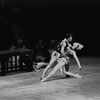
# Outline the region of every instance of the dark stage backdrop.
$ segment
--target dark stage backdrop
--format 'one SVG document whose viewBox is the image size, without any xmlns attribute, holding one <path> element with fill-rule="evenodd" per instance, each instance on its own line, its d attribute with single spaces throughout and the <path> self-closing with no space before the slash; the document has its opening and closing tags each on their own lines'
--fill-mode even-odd
<svg viewBox="0 0 100 100">
<path fill-rule="evenodd" d="M 17 40 L 18 38 L 22 38 L 24 41 L 25 45 L 29 48 L 34 48 L 35 44 L 40 38 L 44 38 L 47 42 L 48 41 L 51 39 L 61 40 L 67 32 L 72 33 L 74 36 L 74 40 L 72 41 L 77 41 L 83 44 L 84 45 L 84 49 L 78 53 L 79 55 L 86 56 L 100 56 L 100 50 L 99 46 L 100 40 L 99 36 L 100 30 L 100 14 L 99 16 L 100 8 L 100 2 L 95 0 L 89 1 L 88 2 L 84 0 L 74 1 L 76 0 L 65 0 L 67 1 L 61 0 L 57 0 L 59 1 L 53 0 L 48 0 L 44 1 L 36 0 L 37 1 L 29 0 L 1 0 L 0 7 L 0 28 L 1 26 L 0 33 L 0 50 L 9 49 L 10 44 L 14 44 Z"/>
</svg>

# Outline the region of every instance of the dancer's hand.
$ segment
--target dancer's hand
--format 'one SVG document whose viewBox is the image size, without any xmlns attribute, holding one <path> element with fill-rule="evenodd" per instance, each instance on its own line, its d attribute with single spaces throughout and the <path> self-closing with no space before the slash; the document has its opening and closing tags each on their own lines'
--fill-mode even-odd
<svg viewBox="0 0 100 100">
<path fill-rule="evenodd" d="M 84 47 L 82 44 L 75 42 L 73 44 L 73 49 L 80 50 Z"/>
</svg>

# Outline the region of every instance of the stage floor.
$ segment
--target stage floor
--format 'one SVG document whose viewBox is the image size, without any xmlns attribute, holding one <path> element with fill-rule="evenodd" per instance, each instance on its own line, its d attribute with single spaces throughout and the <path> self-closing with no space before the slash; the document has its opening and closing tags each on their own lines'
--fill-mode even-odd
<svg viewBox="0 0 100 100">
<path fill-rule="evenodd" d="M 55 75 L 48 79 L 49 80 L 45 82 L 41 82 L 40 79 L 40 77 L 44 69 L 45 68 L 40 69 L 40 71 L 38 72 L 32 71 L 34 72 L 22 72 L 14 73 L 4 76 L 0 76 L 0 100 L 100 100 L 100 58 L 94 57 L 81 57 L 79 58 L 83 69 L 80 73 L 78 70 L 78 68 L 76 63 L 74 59 L 71 60 L 70 67 L 70 71 L 76 73 L 78 73 L 84 77 L 80 78 L 72 78 L 74 77 L 66 78 L 59 72 L 61 71 L 57 71 Z"/>
</svg>

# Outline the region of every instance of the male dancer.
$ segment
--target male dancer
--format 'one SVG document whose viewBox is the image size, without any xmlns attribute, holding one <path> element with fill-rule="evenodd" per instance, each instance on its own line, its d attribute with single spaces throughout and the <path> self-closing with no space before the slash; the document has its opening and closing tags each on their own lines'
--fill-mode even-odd
<svg viewBox="0 0 100 100">
<path fill-rule="evenodd" d="M 68 58 L 69 55 L 73 55 L 73 56 L 75 59 L 78 65 L 80 71 L 82 68 L 80 62 L 76 54 L 75 49 L 77 50 L 81 50 L 83 47 L 83 45 L 79 43 L 73 43 L 73 47 L 70 43 L 71 41 L 72 43 L 73 35 L 69 33 L 67 33 L 66 38 L 60 43 L 61 47 L 61 52 L 62 56 L 67 56 Z M 66 71 L 68 71 L 68 67 L 69 66 L 65 67 Z M 67 50 L 65 53 L 66 48 Z M 66 70 L 66 68 L 67 68 L 67 69 Z"/>
</svg>

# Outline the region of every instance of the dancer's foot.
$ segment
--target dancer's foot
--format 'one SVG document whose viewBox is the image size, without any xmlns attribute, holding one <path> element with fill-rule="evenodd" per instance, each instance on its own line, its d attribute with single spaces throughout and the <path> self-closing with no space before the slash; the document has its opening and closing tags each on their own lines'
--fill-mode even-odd
<svg viewBox="0 0 100 100">
<path fill-rule="evenodd" d="M 81 67 L 77 70 L 81 71 L 83 69 Z"/>
<path fill-rule="evenodd" d="M 43 82 L 47 79 L 44 78 L 42 78 L 41 82 Z"/>
<path fill-rule="evenodd" d="M 33 65 L 33 67 L 35 71 L 39 71 L 39 69 L 37 69 L 36 65 Z"/>
<path fill-rule="evenodd" d="M 40 81 L 41 80 L 44 78 L 40 77 Z"/>
<path fill-rule="evenodd" d="M 80 78 L 84 76 L 78 75 L 80 74 L 75 74 L 75 77 Z"/>
</svg>

